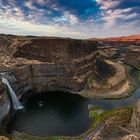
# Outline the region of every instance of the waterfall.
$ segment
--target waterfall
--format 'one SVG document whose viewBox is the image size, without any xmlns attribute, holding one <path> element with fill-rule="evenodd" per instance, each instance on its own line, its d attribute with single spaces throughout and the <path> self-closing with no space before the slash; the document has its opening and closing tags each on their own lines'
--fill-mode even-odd
<svg viewBox="0 0 140 140">
<path fill-rule="evenodd" d="M 10 83 L 8 79 L 9 79 L 8 76 L 11 77 L 6 73 L 2 73 L 2 82 L 7 86 L 12 100 L 14 110 L 15 109 L 16 110 L 23 109 L 23 107 L 19 101 L 14 91 L 10 85 Z"/>
</svg>

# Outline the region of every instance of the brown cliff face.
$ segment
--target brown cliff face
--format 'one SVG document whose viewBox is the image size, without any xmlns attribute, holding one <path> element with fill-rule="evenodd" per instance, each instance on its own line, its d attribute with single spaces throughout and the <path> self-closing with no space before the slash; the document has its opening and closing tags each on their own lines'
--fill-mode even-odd
<svg viewBox="0 0 140 140">
<path fill-rule="evenodd" d="M 6 48 L 7 54 L 5 57 L 7 59 L 2 59 L 2 56 L 0 59 L 3 65 L 3 69 L 0 71 L 10 71 L 12 75 L 16 77 L 17 81 L 16 83 L 12 83 L 12 85 L 17 94 L 20 95 L 25 93 L 29 90 L 33 90 L 37 92 L 56 91 L 56 90 L 61 91 L 66 91 L 74 93 L 80 91 L 84 88 L 86 80 L 90 74 L 94 74 L 95 70 L 95 66 L 97 46 L 97 42 L 90 41 L 86 40 L 82 40 L 70 39 L 61 38 L 33 37 L 12 37 L 12 43 Z"/>
<path fill-rule="evenodd" d="M 11 45 L 10 49 L 12 53 L 12 54 L 16 59 L 16 57 L 20 57 L 25 58 L 29 60 L 38 60 L 42 62 L 64 62 L 66 63 L 72 61 L 72 59 L 78 59 L 86 57 L 88 55 L 89 55 L 97 49 L 94 42 L 83 40 L 66 39 L 62 38 L 28 38 L 26 39 L 18 40 L 12 45 Z"/>
<path fill-rule="evenodd" d="M 124 63 L 129 65 L 139 70 L 140 66 L 140 35 L 133 35 L 131 36 L 117 37 L 103 38 L 99 38 L 89 39 L 94 41 L 96 41 L 95 40 L 99 42 L 99 46 L 98 48 L 100 52 L 100 56 L 101 55 L 106 58 L 112 59 L 116 59 L 120 60 Z"/>
</svg>

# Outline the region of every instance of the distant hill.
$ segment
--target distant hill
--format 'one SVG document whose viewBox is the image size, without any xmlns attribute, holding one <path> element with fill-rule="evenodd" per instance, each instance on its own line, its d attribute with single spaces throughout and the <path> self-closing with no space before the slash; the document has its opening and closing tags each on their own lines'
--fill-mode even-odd
<svg viewBox="0 0 140 140">
<path fill-rule="evenodd" d="M 136 34 L 138 35 L 124 36 L 120 37 L 116 37 L 102 38 L 92 38 L 89 40 L 93 40 L 100 41 L 106 43 L 123 43 L 128 44 L 126 43 L 131 44 L 140 44 L 140 34 Z"/>
<path fill-rule="evenodd" d="M 120 37 L 116 37 L 102 38 L 91 38 L 91 40 L 95 40 L 109 42 L 138 42 L 136 41 L 140 42 L 140 34 L 136 34 L 138 35 L 124 36 Z"/>
</svg>

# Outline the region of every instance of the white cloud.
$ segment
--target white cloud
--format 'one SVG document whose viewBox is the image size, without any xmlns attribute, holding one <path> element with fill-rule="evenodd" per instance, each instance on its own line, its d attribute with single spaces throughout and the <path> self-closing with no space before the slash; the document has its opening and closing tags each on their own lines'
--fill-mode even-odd
<svg viewBox="0 0 140 140">
<path fill-rule="evenodd" d="M 47 2 L 44 0 L 37 0 L 37 3 L 41 5 L 43 5 Z"/>
<path fill-rule="evenodd" d="M 79 22 L 78 18 L 74 15 L 67 12 L 64 12 L 64 17 L 65 15 L 66 19 L 67 17 L 71 25 L 74 25 L 78 23 Z"/>
<path fill-rule="evenodd" d="M 111 26 L 100 25 L 93 23 L 86 24 L 80 25 L 65 26 L 51 25 L 45 25 L 41 24 L 39 25 L 32 23 L 31 23 L 24 21 L 20 21 L 12 18 L 10 19 L 1 19 L 0 17 L 0 32 L 2 33 L 6 33 L 28 35 L 54 36 L 66 37 L 79 38 L 88 38 L 99 37 L 118 36 L 128 35 L 135 34 L 140 32 L 140 28 L 137 26 L 140 22 L 139 21 L 135 22 L 127 23 L 120 25 L 122 26 L 109 27 Z"/>
<path fill-rule="evenodd" d="M 53 25 L 52 23 L 52 25 L 40 24 L 32 23 L 27 21 L 21 20 L 18 19 L 13 16 L 9 15 L 12 13 L 8 12 L 8 16 L 0 16 L 0 28 L 1 26 L 0 31 L 2 33 L 14 34 L 31 35 L 37 35 L 54 36 L 60 36 L 64 37 L 68 36 L 67 37 L 71 36 L 76 37 L 81 36 L 81 33 L 77 31 L 75 31 L 66 27 L 62 27 L 57 25 Z"/>
<path fill-rule="evenodd" d="M 113 8 L 119 5 L 120 4 L 120 0 L 96 0 L 97 3 L 101 5 L 101 9 L 106 10 L 111 9 L 109 8 Z"/>
<path fill-rule="evenodd" d="M 6 24 L 10 27 L 11 27 L 11 31 L 13 27 L 14 28 L 17 28 L 21 31 L 25 31 L 25 32 L 27 31 L 32 32 L 30 31 L 37 32 L 44 32 L 48 33 L 51 32 L 49 33 L 54 32 L 58 32 L 59 30 L 58 28 L 54 26 L 44 25 L 39 25 L 35 24 L 25 21 L 16 20 L 15 18 L 12 18 L 8 19 L 0 19 L 1 23 L 3 23 L 3 25 Z"/>
<path fill-rule="evenodd" d="M 64 12 L 63 16 L 59 17 L 53 18 L 53 22 L 54 21 L 57 23 L 58 22 L 62 24 L 68 23 L 70 25 L 74 25 L 79 23 L 79 19 L 74 15 L 69 13 L 70 12 Z"/>
<path fill-rule="evenodd" d="M 120 19 L 124 20 L 129 19 L 137 15 L 133 13 L 129 14 L 129 12 L 130 12 L 134 9 L 132 8 L 128 8 L 124 9 L 110 10 L 106 11 L 103 17 L 103 21 L 104 19 L 109 26 L 113 26 L 119 18 L 120 21 Z"/>
<path fill-rule="evenodd" d="M 37 7 L 33 6 L 32 1 L 27 1 L 26 3 L 25 1 L 25 6 L 30 9 L 32 10 L 36 10 L 36 8 Z"/>
<path fill-rule="evenodd" d="M 3 6 L 0 2 L 0 32 L 3 33 L 19 34 L 28 35 L 37 35 L 58 36 L 65 37 L 82 38 L 103 37 L 111 36 L 126 35 L 139 33 L 140 31 L 138 24 L 140 24 L 140 20 L 135 21 L 131 22 L 130 21 L 125 23 L 124 25 L 122 22 L 120 27 L 116 22 L 122 20 L 127 20 L 139 16 L 138 13 L 132 12 L 135 10 L 131 8 L 121 9 L 115 9 L 116 6 L 118 5 L 117 0 L 116 1 L 106 0 L 96 0 L 101 6 L 102 10 L 101 11 L 103 12 L 101 17 L 102 19 L 99 18 L 98 21 L 96 19 L 90 18 L 84 22 L 80 23 L 80 22 L 77 16 L 68 11 L 62 11 L 63 13 L 62 17 L 57 17 L 53 18 L 54 22 L 50 21 L 48 17 L 43 15 L 46 15 L 47 13 L 51 15 L 51 11 L 47 11 L 43 9 L 39 9 L 33 5 L 37 2 L 41 4 L 49 2 L 49 0 L 30 0 L 25 2 L 26 8 L 27 6 L 30 10 L 29 14 L 25 16 L 23 12 L 13 1 L 16 1 L 14 0 L 8 0 L 11 1 L 10 5 Z M 64 9 L 59 9 L 58 10 L 57 5 L 53 5 L 49 8 L 58 11 L 63 10 Z M 99 21 L 103 20 L 107 23 L 99 22 Z M 63 23 L 60 25 L 56 23 L 58 23 Z M 114 7 L 114 10 L 112 8 Z"/>
<path fill-rule="evenodd" d="M 3 19 L 7 19 L 5 18 L 10 19 L 12 17 L 13 17 L 18 20 L 23 20 L 25 15 L 24 14 L 22 10 L 21 11 L 20 7 L 17 6 L 15 0 L 10 0 L 12 1 L 9 0 L 7 5 L 0 5 L 1 9 L 0 7 L 0 18 Z"/>
</svg>

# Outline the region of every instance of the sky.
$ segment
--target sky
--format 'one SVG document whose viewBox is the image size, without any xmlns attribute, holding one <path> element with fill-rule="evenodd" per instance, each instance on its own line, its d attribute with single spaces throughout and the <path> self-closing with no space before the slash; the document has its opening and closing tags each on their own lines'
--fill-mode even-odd
<svg viewBox="0 0 140 140">
<path fill-rule="evenodd" d="M 76 38 L 82 38 L 82 39 L 99 37 L 122 36 L 136 34 L 140 34 L 140 0 L 0 0 L 0 33 L 10 34 L 25 35 L 48 36 L 54 36 Z"/>
</svg>

